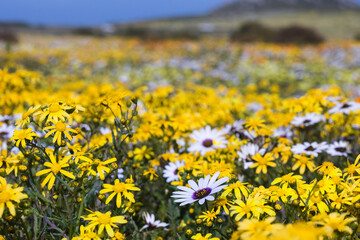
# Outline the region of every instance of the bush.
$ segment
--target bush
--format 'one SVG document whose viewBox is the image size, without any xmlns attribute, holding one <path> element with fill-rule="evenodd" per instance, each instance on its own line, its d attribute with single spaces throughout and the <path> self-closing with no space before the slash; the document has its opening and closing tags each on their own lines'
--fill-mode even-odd
<svg viewBox="0 0 360 240">
<path fill-rule="evenodd" d="M 306 44 L 318 44 L 323 42 L 324 38 L 318 33 L 313 29 L 306 27 L 294 25 L 282 28 L 277 32 L 276 37 L 276 42 L 281 43 L 287 43 Z"/>
<path fill-rule="evenodd" d="M 103 35 L 104 34 L 100 31 L 89 27 L 81 27 L 74 29 L 72 32 L 73 34 L 83 36 L 87 36 L 102 37 Z"/>
<path fill-rule="evenodd" d="M 357 33 L 354 38 L 356 41 L 360 41 L 360 33 Z"/>
<path fill-rule="evenodd" d="M 233 41 L 248 42 L 254 42 L 258 41 L 263 42 L 270 42 L 274 40 L 275 31 L 274 30 L 256 22 L 247 22 L 240 26 L 236 31 L 231 34 L 231 40 Z"/>
<path fill-rule="evenodd" d="M 121 31 L 122 30 L 117 31 L 117 35 L 118 35 L 126 37 L 134 37 L 139 38 L 143 40 L 147 40 L 156 41 L 172 39 L 183 40 L 195 40 L 199 39 L 199 34 L 193 31 L 185 30 L 168 31 L 164 30 L 152 30 L 147 28 L 139 27 L 131 27 L 131 26 Z"/>
<path fill-rule="evenodd" d="M 17 43 L 18 41 L 18 37 L 16 33 L 12 30 L 7 28 L 3 29 L 0 29 L 0 41 L 3 41 L 9 44 Z"/>
</svg>

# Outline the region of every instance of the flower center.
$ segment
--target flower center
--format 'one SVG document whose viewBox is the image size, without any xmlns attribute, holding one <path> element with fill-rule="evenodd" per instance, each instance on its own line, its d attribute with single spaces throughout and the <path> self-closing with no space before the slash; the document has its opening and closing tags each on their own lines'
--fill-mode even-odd
<svg viewBox="0 0 360 240">
<path fill-rule="evenodd" d="M 51 167 L 52 172 L 56 175 L 60 170 L 61 168 L 60 164 L 53 164 Z"/>
<path fill-rule="evenodd" d="M 49 112 L 52 113 L 53 113 L 57 112 L 61 109 L 59 105 L 55 104 L 52 104 L 49 108 Z"/>
<path fill-rule="evenodd" d="M 356 169 L 355 165 L 350 165 L 348 168 L 348 173 L 353 174 L 354 173 Z"/>
<path fill-rule="evenodd" d="M 341 109 L 344 109 L 350 107 L 350 105 L 346 103 L 342 105 Z"/>
<path fill-rule="evenodd" d="M 64 123 L 60 122 L 59 122 L 55 124 L 55 129 L 59 132 L 64 132 L 66 129 L 66 125 Z"/>
<path fill-rule="evenodd" d="M 109 215 L 105 214 L 100 214 L 98 217 L 98 221 L 100 224 L 104 224 L 106 225 L 110 223 L 111 221 L 111 217 Z"/>
<path fill-rule="evenodd" d="M 3 191 L 5 192 L 1 192 L 0 195 L 0 203 L 4 203 L 9 202 L 11 198 L 11 194 L 7 191 Z"/>
<path fill-rule="evenodd" d="M 336 151 L 344 153 L 344 151 L 345 153 L 347 149 L 343 147 L 342 147 L 335 148 Z"/>
<path fill-rule="evenodd" d="M 118 193 L 126 191 L 126 184 L 122 182 L 118 183 L 115 183 L 114 187 L 113 188 L 114 192 Z"/>
<path fill-rule="evenodd" d="M 247 214 L 251 212 L 251 207 L 246 205 L 246 207 L 245 205 L 242 209 L 243 212 Z"/>
<path fill-rule="evenodd" d="M 212 189 L 210 188 L 206 188 L 198 190 L 197 191 L 193 193 L 192 198 L 196 200 L 199 199 L 205 198 L 206 197 L 211 193 Z"/>
<path fill-rule="evenodd" d="M 18 139 L 21 140 L 26 139 L 27 135 L 28 135 L 26 131 L 25 130 L 21 130 L 17 136 Z"/>
<path fill-rule="evenodd" d="M 316 149 L 314 147 L 310 146 L 305 149 L 307 151 L 314 151 Z"/>
<path fill-rule="evenodd" d="M 202 143 L 203 146 L 206 147 L 211 147 L 213 144 L 213 140 L 211 139 L 205 139 Z"/>
<path fill-rule="evenodd" d="M 302 123 L 306 124 L 311 122 L 311 120 L 306 120 Z"/>
</svg>

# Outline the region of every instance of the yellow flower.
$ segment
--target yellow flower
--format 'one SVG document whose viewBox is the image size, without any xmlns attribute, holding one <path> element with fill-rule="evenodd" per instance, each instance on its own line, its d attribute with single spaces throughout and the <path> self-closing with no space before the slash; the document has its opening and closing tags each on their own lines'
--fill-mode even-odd
<svg viewBox="0 0 360 240">
<path fill-rule="evenodd" d="M 244 219 L 243 221 L 238 223 L 238 229 L 241 233 L 241 239 L 267 239 L 267 237 L 271 234 L 274 229 L 274 226 L 278 226 L 280 224 L 272 224 L 272 223 L 275 219 L 275 217 L 270 217 L 261 221 L 260 221 L 256 219 Z"/>
<path fill-rule="evenodd" d="M 322 225 L 327 235 L 331 237 L 333 235 L 334 231 L 345 232 L 349 232 L 347 233 L 352 234 L 352 229 L 348 226 L 347 225 L 357 220 L 353 217 L 345 218 L 348 214 L 349 213 L 343 213 L 333 212 L 328 215 L 324 214 L 325 215 L 320 215 L 314 218 L 320 220 L 315 223 Z"/>
<path fill-rule="evenodd" d="M 219 214 L 221 210 L 221 206 L 225 212 L 225 213 L 229 215 L 229 211 L 228 206 L 231 206 L 229 200 L 228 201 L 226 197 L 221 196 L 219 197 L 218 197 L 214 203 L 214 207 L 216 208 L 217 207 L 216 213 Z"/>
<path fill-rule="evenodd" d="M 113 236 L 112 240 L 125 240 L 126 238 L 123 234 L 118 231 L 115 231 L 114 238 Z"/>
<path fill-rule="evenodd" d="M 105 213 L 103 213 L 96 211 L 86 216 L 82 216 L 82 218 L 86 221 L 92 221 L 84 228 L 87 229 L 92 229 L 98 226 L 98 235 L 102 234 L 102 233 L 105 228 L 107 233 L 110 237 L 114 237 L 114 232 L 112 227 L 113 227 L 117 228 L 118 226 L 114 224 L 116 223 L 123 224 L 127 223 L 127 221 L 124 216 L 119 216 L 111 217 L 111 212 L 109 211 Z"/>
<path fill-rule="evenodd" d="M 105 161 L 102 161 L 99 159 L 92 160 L 86 157 L 82 157 L 81 160 L 82 160 L 89 163 L 94 166 L 96 166 L 96 171 L 95 171 L 85 164 L 81 166 L 83 172 L 87 170 L 89 171 L 88 175 L 93 174 L 91 175 L 95 176 L 99 175 L 100 179 L 102 180 L 106 179 L 105 178 L 104 172 L 108 173 L 110 172 L 110 168 L 104 165 L 106 165 L 112 163 L 116 161 L 116 158 L 112 158 Z"/>
<path fill-rule="evenodd" d="M 156 174 L 156 170 L 153 168 L 149 168 L 149 170 L 147 171 L 145 170 L 143 174 L 144 176 L 149 175 L 150 175 L 150 181 L 152 181 L 155 175 L 157 177 L 159 176 Z"/>
<path fill-rule="evenodd" d="M 206 211 L 201 213 L 204 215 L 200 215 L 199 218 L 202 219 L 206 220 L 208 222 L 212 221 L 217 218 L 217 212 L 214 211 L 214 209 L 210 210 L 212 211 Z"/>
<path fill-rule="evenodd" d="M 45 135 L 45 139 L 46 138 L 52 134 L 55 133 L 53 140 L 53 143 L 57 142 L 58 145 L 61 145 L 62 135 L 63 133 L 71 142 L 72 138 L 72 137 L 69 132 L 78 133 L 77 131 L 67 127 L 69 126 L 61 121 L 59 121 L 57 122 L 53 120 L 49 120 L 55 125 L 53 126 L 49 126 L 44 128 L 43 130 L 47 130 L 52 129 Z"/>
<path fill-rule="evenodd" d="M 304 182 L 302 180 L 302 176 L 298 175 L 295 175 L 293 176 L 294 173 L 291 173 L 284 175 L 281 177 L 275 178 L 271 185 L 274 185 L 280 183 L 280 185 L 286 183 L 291 184 L 300 183 Z"/>
<path fill-rule="evenodd" d="M 22 115 L 21 119 L 17 120 L 16 123 L 16 127 L 17 125 L 16 129 L 20 128 L 21 127 L 27 126 L 30 122 L 31 118 L 30 120 L 31 113 L 32 114 L 38 110 L 39 110 L 40 106 L 39 104 L 38 106 L 32 107 L 30 107 L 28 111 Z"/>
<path fill-rule="evenodd" d="M 255 118 L 253 119 L 249 118 L 249 120 L 248 118 L 244 124 L 248 129 L 250 131 L 255 130 L 256 132 L 261 128 L 265 127 L 265 125 L 263 123 L 266 121 L 259 119 Z"/>
<path fill-rule="evenodd" d="M 100 236 L 92 229 L 88 228 L 86 229 L 82 224 L 80 227 L 80 235 L 72 238 L 71 240 L 101 240 Z"/>
<path fill-rule="evenodd" d="M 214 237 L 216 238 L 211 238 L 211 235 L 213 234 L 209 233 L 204 236 L 203 237 L 201 233 L 199 233 L 191 237 L 191 239 L 198 240 L 220 240 L 220 238 Z"/>
<path fill-rule="evenodd" d="M 67 117 L 68 118 L 71 116 L 65 111 L 72 108 L 64 105 L 64 104 L 55 103 L 51 104 L 50 104 L 45 110 L 41 110 L 43 111 L 37 113 L 37 115 L 40 115 L 40 119 L 38 120 L 43 121 L 47 117 L 48 120 L 52 120 L 59 121 L 59 118 L 61 121 L 65 121 Z"/>
<path fill-rule="evenodd" d="M 246 197 L 248 197 L 249 193 L 249 189 L 244 185 L 248 183 L 242 183 L 238 181 L 235 183 L 233 183 L 224 188 L 225 191 L 222 194 L 222 196 L 227 196 L 230 192 L 234 191 L 235 195 L 237 199 L 241 199 L 242 198 L 242 194 Z"/>
<path fill-rule="evenodd" d="M 11 215 L 15 216 L 16 214 L 15 207 L 12 201 L 19 203 L 22 199 L 27 198 L 27 195 L 22 193 L 23 189 L 23 187 L 13 188 L 11 184 L 7 184 L 6 179 L 2 177 L 0 177 L 0 218 L 1 218 L 5 209 L 5 204 L 9 210 Z"/>
<path fill-rule="evenodd" d="M 32 132 L 32 128 L 27 128 L 29 129 L 23 129 L 15 131 L 13 137 L 10 139 L 15 141 L 15 145 L 18 147 L 19 147 L 20 143 L 23 148 L 27 147 L 26 146 L 26 140 L 32 141 L 34 137 L 38 137 L 38 135 L 34 132 Z"/>
<path fill-rule="evenodd" d="M 360 154 L 359 154 L 356 159 L 354 163 L 352 164 L 348 163 L 350 162 L 348 160 L 347 163 L 348 167 L 344 169 L 345 176 L 353 177 L 355 173 L 359 174 L 360 172 L 360 166 L 359 162 L 360 158 Z"/>
<path fill-rule="evenodd" d="M 260 216 L 263 212 L 262 208 L 259 206 L 263 204 L 259 196 L 255 196 L 255 198 L 251 197 L 248 198 L 245 202 L 240 199 L 235 200 L 234 203 L 237 205 L 234 205 L 230 208 L 231 212 L 231 216 L 238 214 L 235 218 L 236 221 L 240 221 L 242 217 L 246 216 L 246 218 L 250 218 L 252 216 L 255 218 L 259 218 Z"/>
<path fill-rule="evenodd" d="M 276 167 L 276 163 L 272 162 L 274 159 L 273 155 L 271 153 L 267 153 L 263 156 L 262 157 L 260 153 L 257 153 L 256 155 L 251 158 L 255 161 L 256 161 L 252 166 L 251 164 L 250 168 L 254 168 L 257 167 L 256 172 L 258 175 L 261 171 L 262 172 L 265 174 L 267 173 L 267 166 L 274 167 Z"/>
<path fill-rule="evenodd" d="M 131 202 L 135 202 L 135 201 L 133 193 L 132 193 L 127 190 L 136 191 L 140 191 L 140 188 L 136 188 L 134 184 L 125 183 L 123 182 L 119 182 L 119 179 L 115 179 L 114 185 L 108 184 L 103 184 L 104 189 L 101 190 L 100 193 L 101 194 L 112 192 L 107 199 L 105 203 L 108 204 L 117 194 L 116 203 L 117 207 L 120 208 L 122 201 L 122 195 L 126 198 Z"/>
<path fill-rule="evenodd" d="M 48 188 L 49 190 L 53 187 L 56 177 L 55 177 L 59 172 L 69 178 L 74 179 L 75 179 L 75 176 L 71 173 L 62 169 L 69 166 L 68 162 L 71 157 L 73 156 L 67 156 L 57 162 L 55 156 L 50 151 L 49 154 L 50 162 L 46 162 L 45 161 L 44 166 L 48 167 L 49 169 L 42 170 L 36 173 L 36 176 L 40 176 L 49 173 L 46 178 L 45 178 L 41 184 L 42 188 L 43 187 L 48 183 Z"/>
<path fill-rule="evenodd" d="M 143 146 L 142 148 L 137 148 L 134 150 L 134 154 L 135 154 L 134 160 L 140 161 L 144 159 L 144 158 L 146 159 L 150 159 L 153 155 L 152 148 L 147 148 L 147 146 Z"/>
<path fill-rule="evenodd" d="M 294 158 L 298 160 L 297 161 L 292 168 L 293 172 L 294 171 L 299 168 L 300 168 L 299 173 L 303 175 L 307 167 L 311 172 L 314 170 L 315 166 L 314 162 L 312 161 L 312 157 L 309 157 L 301 155 L 294 155 Z"/>
</svg>

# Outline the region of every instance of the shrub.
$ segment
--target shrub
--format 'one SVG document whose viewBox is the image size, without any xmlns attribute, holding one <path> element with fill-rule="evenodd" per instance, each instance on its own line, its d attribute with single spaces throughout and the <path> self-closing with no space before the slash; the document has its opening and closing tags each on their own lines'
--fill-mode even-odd
<svg viewBox="0 0 360 240">
<path fill-rule="evenodd" d="M 277 32 L 276 37 L 276 42 L 281 43 L 287 43 L 306 44 L 318 44 L 323 42 L 324 38 L 318 33 L 313 29 L 307 27 L 295 25 L 294 25 L 282 28 Z"/>
<path fill-rule="evenodd" d="M 0 41 L 3 41 L 7 43 L 14 44 L 12 43 L 17 43 L 18 41 L 18 37 L 16 33 L 12 30 L 8 28 L 4 28 L 6 29 L 0 29 Z"/>
<path fill-rule="evenodd" d="M 357 33 L 354 38 L 356 41 L 360 41 L 360 33 Z"/>
<path fill-rule="evenodd" d="M 276 32 L 272 29 L 267 27 L 257 22 L 247 22 L 242 25 L 235 31 L 231 34 L 231 40 L 233 41 L 248 42 L 254 42 L 258 41 L 265 42 L 269 42 L 273 41 L 275 33 Z"/>
</svg>

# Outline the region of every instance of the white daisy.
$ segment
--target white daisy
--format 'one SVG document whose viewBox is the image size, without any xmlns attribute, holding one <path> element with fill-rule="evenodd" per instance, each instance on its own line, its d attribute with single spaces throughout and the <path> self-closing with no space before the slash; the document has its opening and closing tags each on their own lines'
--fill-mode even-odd
<svg viewBox="0 0 360 240">
<path fill-rule="evenodd" d="M 201 155 L 204 155 L 208 152 L 214 149 L 218 149 L 225 148 L 227 143 L 224 130 L 219 131 L 216 129 L 211 129 L 210 125 L 205 127 L 205 128 L 198 130 L 193 131 L 193 133 L 189 135 L 195 142 L 191 144 L 189 148 L 188 149 L 189 152 L 200 152 Z"/>
<path fill-rule="evenodd" d="M 293 146 L 292 147 L 291 151 L 295 154 L 303 154 L 312 155 L 315 157 L 317 157 L 319 153 L 320 153 L 328 148 L 328 146 L 326 142 L 320 142 L 322 143 L 313 142 L 311 143 L 307 142 L 302 143 L 304 144 L 299 143 Z"/>
<path fill-rule="evenodd" d="M 155 220 L 155 218 L 154 214 L 145 213 L 145 218 L 146 224 L 139 230 L 141 231 L 147 228 L 164 228 L 168 226 L 169 224 L 162 222 L 159 221 L 161 220 Z"/>
<path fill-rule="evenodd" d="M 300 116 L 294 117 L 294 118 L 291 122 L 291 124 L 298 127 L 302 126 L 307 127 L 315 124 L 326 120 L 325 116 L 315 113 L 309 113 L 304 116 Z"/>
<path fill-rule="evenodd" d="M 329 145 L 326 151 L 329 155 L 334 156 L 347 156 L 347 155 L 350 151 L 350 149 L 347 143 L 343 141 L 337 141 L 339 142 L 335 142 Z"/>
<path fill-rule="evenodd" d="M 191 188 L 183 186 L 178 186 L 177 188 L 182 191 L 175 191 L 171 197 L 176 198 L 175 202 L 181 202 L 180 206 L 193 203 L 198 200 L 200 205 L 204 204 L 205 200 L 212 201 L 216 200 L 212 195 L 222 190 L 222 189 L 228 185 L 221 185 L 230 179 L 228 177 L 224 177 L 216 181 L 221 172 L 217 171 L 210 179 L 210 175 L 208 175 L 204 178 L 199 179 L 198 184 L 194 180 L 189 180 L 188 183 Z"/>
<path fill-rule="evenodd" d="M 356 102 L 352 101 L 350 102 L 342 103 L 338 103 L 332 108 L 328 111 L 329 114 L 340 113 L 344 114 L 348 114 L 353 111 L 356 111 L 360 109 L 360 104 Z"/>
<path fill-rule="evenodd" d="M 252 143 L 248 143 L 248 144 L 241 146 L 241 147 L 240 151 L 237 151 L 237 152 L 239 156 L 239 160 L 243 161 L 244 165 L 244 169 L 248 169 L 252 164 L 253 166 L 252 156 L 257 155 L 255 154 L 259 153 L 263 156 L 266 150 L 263 148 L 260 149 L 258 145 Z"/>
<path fill-rule="evenodd" d="M 163 177 L 166 178 L 166 182 L 170 182 L 177 181 L 179 180 L 178 171 L 179 168 L 185 165 L 185 162 L 183 161 L 178 161 L 178 159 L 175 163 L 171 162 L 167 165 L 166 165 L 164 170 L 163 173 Z"/>
<path fill-rule="evenodd" d="M 293 134 L 290 127 L 283 127 L 285 126 L 274 129 L 273 134 L 272 136 L 275 137 L 280 137 L 284 138 L 291 139 L 291 138 Z"/>
<path fill-rule="evenodd" d="M 0 138 L 5 139 L 5 140 L 10 139 L 13 135 L 15 130 L 15 126 L 11 124 L 8 125 L 8 124 L 3 123 L 0 127 Z"/>
</svg>

